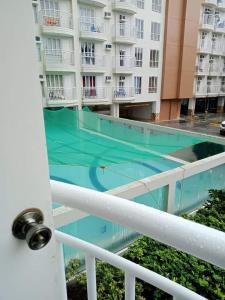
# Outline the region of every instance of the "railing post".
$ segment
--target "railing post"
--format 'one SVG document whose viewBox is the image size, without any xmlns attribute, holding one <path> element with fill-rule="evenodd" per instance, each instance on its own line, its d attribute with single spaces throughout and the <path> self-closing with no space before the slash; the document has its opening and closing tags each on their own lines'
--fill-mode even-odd
<svg viewBox="0 0 225 300">
<path fill-rule="evenodd" d="M 175 195 L 176 193 L 176 181 L 175 181 L 171 183 L 170 183 L 167 188 L 168 188 L 167 195 L 167 212 L 171 214 L 174 212 Z"/>
<path fill-rule="evenodd" d="M 87 286 L 88 300 L 97 300 L 97 296 L 96 279 L 96 272 L 95 257 L 90 255 L 85 255 L 85 260 L 87 276 Z"/>
<path fill-rule="evenodd" d="M 125 300 L 135 300 L 135 276 L 129 273 L 130 272 L 125 272 Z"/>
<path fill-rule="evenodd" d="M 60 288 L 61 294 L 60 299 L 65 300 L 67 299 L 67 291 L 66 284 L 65 267 L 64 257 L 63 248 L 63 243 L 59 242 L 61 241 L 56 241 L 57 251 L 59 252 L 57 252 L 59 259 L 59 265 L 60 271 L 59 269 L 60 278 L 61 290 Z"/>
</svg>

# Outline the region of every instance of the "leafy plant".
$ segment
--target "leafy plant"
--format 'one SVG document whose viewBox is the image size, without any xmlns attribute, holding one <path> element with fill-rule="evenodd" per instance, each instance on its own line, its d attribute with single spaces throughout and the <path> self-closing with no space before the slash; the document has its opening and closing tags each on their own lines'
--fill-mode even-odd
<svg viewBox="0 0 225 300">
<path fill-rule="evenodd" d="M 162 275 L 188 288 L 209 299 L 218 299 L 225 300 L 225 271 L 221 269 L 194 257 L 172 248 L 146 237 L 141 237 L 130 246 L 124 257 L 130 260 Z M 124 274 L 119 270 L 105 263 L 98 262 L 96 269 L 98 289 L 98 300 L 120 300 L 124 299 Z M 203 208 L 199 209 L 195 215 L 186 215 L 183 217 L 193 221 L 225 232 L 225 191 L 217 190 L 210 190 L 210 199 Z M 68 295 L 69 299 L 86 299 L 86 274 L 76 275 L 76 270 L 77 262 L 71 261 L 67 268 L 67 279 L 75 276 L 75 280 L 68 285 Z M 140 300 L 151 299 L 172 299 L 171 296 L 152 286 L 137 280 L 136 291 L 136 299 Z M 78 296 L 81 290 L 84 291 L 82 295 Z"/>
</svg>

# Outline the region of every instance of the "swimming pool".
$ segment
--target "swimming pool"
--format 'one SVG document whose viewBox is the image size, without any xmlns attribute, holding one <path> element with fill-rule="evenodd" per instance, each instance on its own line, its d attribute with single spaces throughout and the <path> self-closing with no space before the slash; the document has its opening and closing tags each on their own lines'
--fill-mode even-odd
<svg viewBox="0 0 225 300">
<path fill-rule="evenodd" d="M 52 179 L 93 189 L 104 192 L 126 184 L 170 170 L 185 164 L 185 162 L 173 156 L 173 153 L 177 153 L 183 149 L 206 142 L 206 138 L 193 137 L 189 135 L 181 134 L 173 134 L 166 132 L 161 132 L 154 130 L 146 131 L 112 122 L 113 121 L 101 119 L 98 115 L 87 112 L 79 112 L 66 109 L 56 111 L 44 110 L 50 174 Z M 62 231 L 105 248 L 112 250 L 117 251 L 123 248 L 138 235 L 134 232 L 121 226 L 93 216 L 87 216 L 87 217 L 59 228 Z M 145 194 L 134 199 L 133 200 L 143 204 L 163 210 L 166 210 L 165 195 L 166 191 L 162 188 Z M 79 257 L 79 253 L 66 247 L 65 252 L 66 261 L 73 257 Z M 177 182 L 177 201 L 179 201 L 182 182 Z M 57 208 L 59 205 L 55 202 L 52 207 Z"/>
</svg>

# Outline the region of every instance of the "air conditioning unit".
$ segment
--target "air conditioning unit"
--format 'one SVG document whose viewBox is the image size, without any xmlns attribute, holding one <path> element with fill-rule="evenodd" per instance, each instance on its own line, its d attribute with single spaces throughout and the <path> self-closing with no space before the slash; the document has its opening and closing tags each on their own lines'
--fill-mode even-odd
<svg viewBox="0 0 225 300">
<path fill-rule="evenodd" d="M 44 76 L 43 75 L 39 75 L 39 79 L 40 81 L 44 81 Z"/>
<path fill-rule="evenodd" d="M 120 15 L 120 23 L 122 23 L 126 22 L 126 16 L 122 15 Z"/>
<path fill-rule="evenodd" d="M 112 16 L 111 12 L 105 12 L 104 16 L 106 20 L 107 19 L 110 19 Z"/>
<path fill-rule="evenodd" d="M 112 48 L 112 44 L 106 44 L 105 47 L 106 50 L 110 51 Z"/>
<path fill-rule="evenodd" d="M 41 43 L 41 38 L 38 36 L 36 36 L 35 39 L 36 43 Z"/>
<path fill-rule="evenodd" d="M 106 76 L 105 79 L 106 82 L 111 82 L 112 78 L 111 76 Z"/>
<path fill-rule="evenodd" d="M 119 79 L 121 81 L 125 81 L 126 77 L 124 76 L 120 76 Z"/>
<path fill-rule="evenodd" d="M 38 1 L 36 0 L 32 0 L 32 4 L 33 6 L 37 6 L 38 5 Z"/>
</svg>

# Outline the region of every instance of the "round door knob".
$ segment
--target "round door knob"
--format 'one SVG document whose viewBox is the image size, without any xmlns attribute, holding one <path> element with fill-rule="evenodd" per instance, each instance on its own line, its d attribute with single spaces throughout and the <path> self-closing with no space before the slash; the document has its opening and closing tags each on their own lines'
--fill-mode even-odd
<svg viewBox="0 0 225 300">
<path fill-rule="evenodd" d="M 34 250 L 38 250 L 41 249 L 47 245 L 51 238 L 52 234 L 51 230 L 47 227 L 48 226 L 43 225 L 44 218 L 42 212 L 38 209 L 29 209 L 24 211 L 19 215 L 18 215 L 14 222 L 12 227 L 12 231 L 14 236 L 19 239 L 26 240 L 27 243 L 30 249 Z"/>
</svg>

